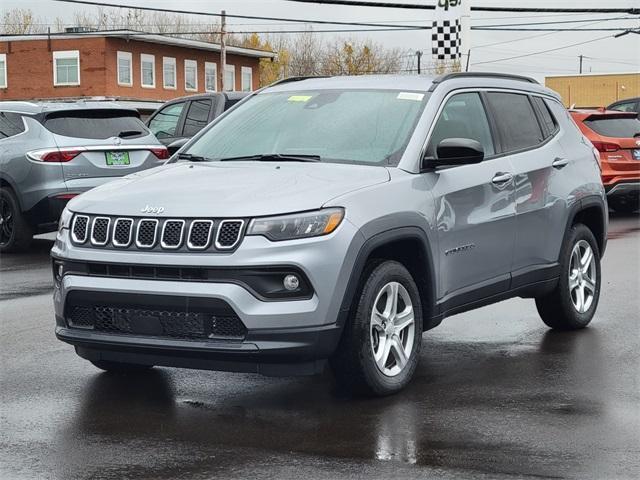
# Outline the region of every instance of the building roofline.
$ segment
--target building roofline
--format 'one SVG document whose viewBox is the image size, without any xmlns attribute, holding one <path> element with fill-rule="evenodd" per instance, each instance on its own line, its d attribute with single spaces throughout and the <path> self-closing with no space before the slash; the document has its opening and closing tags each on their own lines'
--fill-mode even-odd
<svg viewBox="0 0 640 480">
<path fill-rule="evenodd" d="M 593 73 L 574 74 L 554 75 L 546 75 L 545 77 L 546 79 L 555 78 L 569 78 L 584 77 L 605 76 L 609 76 L 632 75 L 640 75 L 640 71 L 633 72 L 615 72 Z"/>
<path fill-rule="evenodd" d="M 8 35 L 0 35 L 0 42 L 43 40 L 53 39 L 60 40 L 68 40 L 82 38 L 117 38 L 148 43 L 156 43 L 162 45 L 170 45 L 185 48 L 220 52 L 221 48 L 220 44 L 153 33 L 148 33 L 131 30 L 111 30 L 109 31 L 97 31 L 86 33 L 77 33 L 73 34 L 65 33 L 46 34 Z M 227 53 L 257 58 L 274 58 L 276 54 L 270 51 L 247 48 L 243 47 L 227 46 Z"/>
</svg>

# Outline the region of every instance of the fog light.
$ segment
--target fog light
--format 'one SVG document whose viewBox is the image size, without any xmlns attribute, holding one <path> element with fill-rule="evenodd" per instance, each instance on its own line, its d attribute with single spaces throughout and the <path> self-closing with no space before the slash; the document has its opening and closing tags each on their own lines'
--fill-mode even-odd
<svg viewBox="0 0 640 480">
<path fill-rule="evenodd" d="M 299 278 L 295 275 L 290 275 L 285 275 L 283 283 L 286 290 L 290 291 L 294 291 L 298 289 L 300 283 Z"/>
</svg>

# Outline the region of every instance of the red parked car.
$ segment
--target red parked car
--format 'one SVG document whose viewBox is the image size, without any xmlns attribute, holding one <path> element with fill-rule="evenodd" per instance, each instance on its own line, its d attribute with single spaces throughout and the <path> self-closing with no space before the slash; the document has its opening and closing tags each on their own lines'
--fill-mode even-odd
<svg viewBox="0 0 640 480">
<path fill-rule="evenodd" d="M 609 206 L 615 211 L 628 213 L 637 211 L 640 207 L 640 119 L 637 113 L 603 110 L 571 110 L 571 115 L 584 135 L 590 140 L 600 153 L 602 176 L 603 183 L 607 191 Z"/>
</svg>

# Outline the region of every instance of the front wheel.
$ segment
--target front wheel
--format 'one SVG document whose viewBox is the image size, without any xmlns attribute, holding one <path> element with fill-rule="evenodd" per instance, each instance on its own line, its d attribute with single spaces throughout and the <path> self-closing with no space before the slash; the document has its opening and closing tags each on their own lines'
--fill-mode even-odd
<svg viewBox="0 0 640 480">
<path fill-rule="evenodd" d="M 591 321 L 596 311 L 599 300 L 601 285 L 601 275 L 600 254 L 598 246 L 594 236 L 590 229 L 583 224 L 573 226 L 565 243 L 562 248 L 560 262 L 560 277 L 556 289 L 547 296 L 536 298 L 537 309 L 543 321 L 550 327 L 557 330 L 574 330 L 586 327 Z"/>
<path fill-rule="evenodd" d="M 345 389 L 353 392 L 380 396 L 396 393 L 406 386 L 412 378 L 418 363 L 421 346 L 422 324 L 422 308 L 418 289 L 409 271 L 400 263 L 393 261 L 379 261 L 370 264 L 364 274 L 357 305 L 354 316 L 346 326 L 338 350 L 331 359 L 331 365 L 339 385 Z"/>
</svg>

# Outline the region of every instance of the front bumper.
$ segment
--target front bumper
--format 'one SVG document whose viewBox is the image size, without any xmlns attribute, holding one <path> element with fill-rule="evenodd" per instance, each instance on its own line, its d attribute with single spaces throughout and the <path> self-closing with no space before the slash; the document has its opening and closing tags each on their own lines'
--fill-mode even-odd
<svg viewBox="0 0 640 480">
<path fill-rule="evenodd" d="M 264 373 L 270 375 L 307 374 L 318 372 L 337 346 L 342 328 L 337 323 L 350 274 L 363 237 L 350 222 L 345 221 L 334 233 L 325 237 L 287 242 L 272 242 L 262 237 L 245 237 L 240 247 L 231 254 L 202 254 L 163 252 L 134 252 L 78 247 L 70 244 L 67 229 L 60 231 L 52 252 L 53 258 L 73 262 L 97 262 L 120 265 L 137 265 L 187 267 L 260 267 L 289 265 L 302 271 L 312 285 L 314 293 L 310 298 L 267 301 L 241 285 L 221 282 L 200 282 L 133 278 L 114 278 L 97 275 L 66 274 L 54 287 L 54 299 L 57 338 L 75 346 L 79 355 L 90 360 L 106 360 L 153 365 Z M 247 333 L 241 341 L 181 339 L 133 334 L 109 333 L 70 327 L 65 309 L 72 292 L 80 292 L 86 297 L 118 296 L 122 294 L 139 296 L 141 306 L 150 299 L 173 297 L 223 301 L 231 308 L 246 327 Z"/>
</svg>

